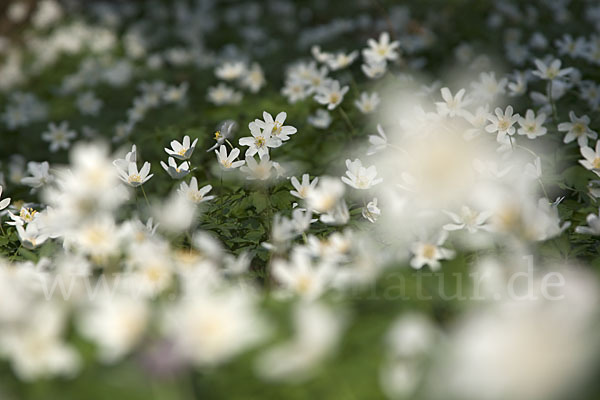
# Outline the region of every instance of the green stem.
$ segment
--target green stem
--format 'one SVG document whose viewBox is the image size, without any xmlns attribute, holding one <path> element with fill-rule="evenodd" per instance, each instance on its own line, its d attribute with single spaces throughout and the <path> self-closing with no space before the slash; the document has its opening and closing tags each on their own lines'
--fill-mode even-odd
<svg viewBox="0 0 600 400">
<path fill-rule="evenodd" d="M 348 126 L 353 136 L 354 136 L 355 132 L 354 128 L 348 116 L 341 106 L 341 104 L 338 108 L 340 111 L 345 122 Z"/>
<path fill-rule="evenodd" d="M 21 241 L 18 247 L 12 255 L 9 260 L 9 262 L 12 262 L 17 255 L 19 251 L 22 247 L 22 243 Z"/>
<path fill-rule="evenodd" d="M 552 96 L 552 81 L 551 79 L 548 83 L 547 88 L 547 96 L 551 105 L 553 116 L 554 122 L 558 124 L 558 118 L 556 106 L 555 102 Z"/>
<path fill-rule="evenodd" d="M 150 210 L 150 204 L 144 189 L 142 184 L 141 186 L 140 184 L 140 187 L 142 191 L 144 197 L 147 205 Z"/>
</svg>

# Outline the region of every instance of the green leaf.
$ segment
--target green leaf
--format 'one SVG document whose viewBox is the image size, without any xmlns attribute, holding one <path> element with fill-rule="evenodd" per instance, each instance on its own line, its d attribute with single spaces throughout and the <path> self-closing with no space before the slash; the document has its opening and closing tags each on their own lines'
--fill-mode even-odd
<svg viewBox="0 0 600 400">
<path fill-rule="evenodd" d="M 258 213 L 260 213 L 264 210 L 265 210 L 268 204 L 268 200 L 266 195 L 260 192 L 254 192 L 251 194 L 251 198 L 252 204 Z"/>
</svg>

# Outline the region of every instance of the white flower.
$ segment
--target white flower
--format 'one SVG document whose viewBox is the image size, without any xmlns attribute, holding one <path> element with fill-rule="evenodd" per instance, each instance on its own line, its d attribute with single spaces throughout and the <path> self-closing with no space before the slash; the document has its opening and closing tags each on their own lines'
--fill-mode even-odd
<svg viewBox="0 0 600 400">
<path fill-rule="evenodd" d="M 161 161 L 160 163 L 164 170 L 174 179 L 180 179 L 190 173 L 189 166 L 189 162 L 184 160 L 178 167 L 177 163 L 173 157 L 168 157 L 168 165 Z"/>
<path fill-rule="evenodd" d="M 545 135 L 547 133 L 547 129 L 543 125 L 546 119 L 546 115 L 544 113 L 540 113 L 536 118 L 534 111 L 529 108 L 526 112 L 525 118 L 519 116 L 518 122 L 520 126 L 518 130 L 518 135 L 526 135 L 530 139 L 534 139 L 537 137 Z"/>
<path fill-rule="evenodd" d="M 77 106 L 82 115 L 86 115 L 97 116 L 101 109 L 103 104 L 102 100 L 96 97 L 94 93 L 90 91 L 78 95 L 76 102 Z"/>
<path fill-rule="evenodd" d="M 343 225 L 349 222 L 350 216 L 348 207 L 345 201 L 343 199 L 337 202 L 334 207 L 325 213 L 322 213 L 320 217 L 320 221 L 326 224 L 333 225 Z"/>
<path fill-rule="evenodd" d="M 293 104 L 300 100 L 304 99 L 312 92 L 306 84 L 302 80 L 298 79 L 287 79 L 284 86 L 281 91 L 282 94 L 287 97 L 288 101 Z"/>
<path fill-rule="evenodd" d="M 263 115 L 264 121 L 257 119 L 253 122 L 260 128 L 264 130 L 269 126 L 272 126 L 271 135 L 273 137 L 279 138 L 280 140 L 285 141 L 289 140 L 289 136 L 294 134 L 298 131 L 295 127 L 287 125 L 282 125 L 285 121 L 287 116 L 286 112 L 280 112 L 274 120 L 271 114 L 265 111 L 264 110 Z"/>
<path fill-rule="evenodd" d="M 577 139 L 578 143 L 580 147 L 587 146 L 588 139 L 597 139 L 598 135 L 597 133 L 589 128 L 590 119 L 586 114 L 581 117 L 577 117 L 573 111 L 569 111 L 570 122 L 563 122 L 557 125 L 559 131 L 567 132 L 564 138 L 564 143 L 569 143 Z"/>
<path fill-rule="evenodd" d="M 296 228 L 296 224 L 290 219 L 277 213 L 274 217 L 272 222 L 269 242 L 265 242 L 261 243 L 262 246 L 272 252 L 279 253 L 284 253 L 290 245 L 292 239 L 294 239 L 300 232 Z"/>
<path fill-rule="evenodd" d="M 341 52 L 336 53 L 335 55 L 331 54 L 325 59 L 325 63 L 329 66 L 329 68 L 333 71 L 339 70 L 347 67 L 353 63 L 358 56 L 358 51 L 353 51 L 348 54 Z"/>
<path fill-rule="evenodd" d="M 461 207 L 460 215 L 454 213 L 449 211 L 444 211 L 452 220 L 453 222 L 443 226 L 443 230 L 452 231 L 465 229 L 470 233 L 475 233 L 482 229 L 487 231 L 488 227 L 486 224 L 488 220 L 492 215 L 492 212 L 486 211 L 480 212 L 473 210 L 467 206 Z"/>
<path fill-rule="evenodd" d="M 387 65 L 386 61 L 378 61 L 368 60 L 367 64 L 361 64 L 361 68 L 363 72 L 368 78 L 372 79 L 376 79 L 382 77 L 386 73 L 387 69 Z"/>
<path fill-rule="evenodd" d="M 266 80 L 262 69 L 258 63 L 254 63 L 241 79 L 240 84 L 241 86 L 249 89 L 251 93 L 256 93 L 266 84 Z"/>
<path fill-rule="evenodd" d="M 312 222 L 316 222 L 318 220 L 312 218 L 312 212 L 309 210 L 305 210 L 297 208 L 292 211 L 292 218 L 291 222 L 295 230 L 298 234 L 302 233 L 308 230 Z"/>
<path fill-rule="evenodd" d="M 6 222 L 7 225 L 18 226 L 23 226 L 36 220 L 40 216 L 39 212 L 32 208 L 25 207 L 21 207 L 18 215 L 13 214 L 11 211 L 8 211 L 8 214 L 12 221 Z"/>
<path fill-rule="evenodd" d="M 33 188 L 39 188 L 52 181 L 52 177 L 49 172 L 49 163 L 45 161 L 40 163 L 31 161 L 33 162 L 28 162 L 27 167 L 28 173 L 32 176 L 28 176 L 21 179 L 21 183 L 25 185 L 30 186 Z"/>
<path fill-rule="evenodd" d="M 380 215 L 381 211 L 377 205 L 378 201 L 377 198 L 375 198 L 367 204 L 362 210 L 362 216 L 366 219 L 372 223 L 375 223 L 377 219 Z"/>
<path fill-rule="evenodd" d="M 332 121 L 332 117 L 328 111 L 323 109 L 317 109 L 314 115 L 308 115 L 308 123 L 317 128 L 321 129 L 325 129 L 329 127 Z"/>
<path fill-rule="evenodd" d="M 179 194 L 173 193 L 165 200 L 163 204 L 154 209 L 154 214 L 160 224 L 161 228 L 163 228 L 167 231 L 180 233 L 185 231 L 191 227 L 195 221 L 194 219 L 197 211 L 195 205 Z"/>
<path fill-rule="evenodd" d="M 149 309 L 144 301 L 120 295 L 114 295 L 104 294 L 93 300 L 89 308 L 85 309 L 77 321 L 79 331 L 98 345 L 100 359 L 105 362 L 115 362 L 129 352 L 142 338 L 150 316 Z"/>
<path fill-rule="evenodd" d="M 310 209 L 320 213 L 326 213 L 334 210 L 334 209 L 343 196 L 345 191 L 345 185 L 338 179 L 326 176 L 320 178 L 317 186 L 314 188 L 308 191 L 306 198 L 307 207 Z"/>
<path fill-rule="evenodd" d="M 11 198 L 6 198 L 2 200 L 0 200 L 0 211 L 6 208 L 10 204 Z M 2 194 L 3 188 L 0 184 L 0 197 Z"/>
<path fill-rule="evenodd" d="M 489 114 L 489 109 L 487 105 L 478 107 L 474 114 L 471 113 L 465 110 L 462 116 L 467 120 L 472 127 L 466 130 L 463 136 L 464 136 L 465 140 L 470 140 L 478 136 L 485 131 L 485 127 L 487 123 Z"/>
<path fill-rule="evenodd" d="M 112 215 L 99 214 L 81 224 L 73 234 L 73 238 L 78 249 L 84 254 L 90 255 L 95 260 L 103 261 L 108 257 L 116 254 L 119 250 L 120 240 L 115 222 Z"/>
<path fill-rule="evenodd" d="M 301 199 L 306 199 L 307 196 L 310 190 L 314 189 L 318 182 L 320 178 L 316 177 L 311 182 L 309 174 L 302 174 L 302 183 L 300 183 L 296 177 L 291 177 L 290 180 L 295 190 L 291 190 L 290 193 L 294 196 Z"/>
<path fill-rule="evenodd" d="M 190 296 L 185 296 L 181 302 L 170 309 L 165 316 L 165 329 L 179 354 L 198 366 L 216 366 L 228 360 L 264 339 L 269 330 L 265 321 L 257 312 L 254 298 L 246 291 L 231 289 L 212 293 L 204 291 L 197 292 Z"/>
<path fill-rule="evenodd" d="M 384 180 L 381 178 L 376 178 L 377 174 L 376 166 L 371 166 L 367 168 L 362 166 L 362 162 L 358 159 L 352 161 L 348 159 L 346 162 L 347 169 L 346 173 L 347 177 L 341 177 L 342 181 L 348 185 L 355 188 L 364 190 L 373 187 Z"/>
<path fill-rule="evenodd" d="M 369 47 L 362 50 L 363 57 L 368 60 L 371 60 L 377 62 L 388 60 L 392 61 L 398 59 L 399 55 L 396 49 L 400 46 L 398 41 L 390 42 L 390 37 L 388 32 L 382 32 L 379 38 L 379 42 L 371 38 L 366 41 Z"/>
<path fill-rule="evenodd" d="M 206 196 L 207 193 L 212 189 L 212 185 L 207 185 L 198 190 L 198 183 L 196 177 L 192 177 L 189 186 L 186 182 L 182 182 L 179 187 L 178 192 L 192 202 L 198 204 L 215 198 L 215 196 Z"/>
<path fill-rule="evenodd" d="M 594 235 L 596 236 L 600 235 L 600 211 L 599 214 L 589 214 L 586 218 L 587 226 L 579 226 L 575 228 L 575 232 L 582 234 Z"/>
<path fill-rule="evenodd" d="M 320 46 L 318 45 L 313 45 L 311 48 L 311 53 L 314 58 L 319 62 L 321 63 L 325 63 L 327 62 L 332 58 L 332 54 L 327 52 L 322 51 Z"/>
<path fill-rule="evenodd" d="M 225 145 L 221 145 L 219 150 L 215 150 L 220 167 L 225 170 L 229 170 L 236 169 L 240 167 L 245 164 L 245 160 L 239 160 L 235 161 L 240 154 L 240 150 L 236 148 L 232 149 L 228 156 L 227 149 Z"/>
<path fill-rule="evenodd" d="M 275 124 L 265 124 L 262 129 L 256 122 L 250 122 L 249 127 L 252 136 L 239 139 L 239 144 L 242 146 L 249 146 L 245 153 L 245 157 L 249 157 L 254 156 L 257 152 L 261 158 L 262 157 L 269 154 L 269 148 L 276 148 L 282 145 L 282 140 L 277 137 L 273 137 L 271 133 L 274 128 Z"/>
<path fill-rule="evenodd" d="M 554 40 L 560 55 L 568 54 L 572 57 L 585 57 L 588 51 L 588 46 L 584 37 L 578 37 L 574 40 L 570 34 L 564 34 L 561 39 Z"/>
<path fill-rule="evenodd" d="M 480 80 L 471 84 L 473 88 L 473 92 L 476 97 L 486 101 L 491 101 L 497 96 L 505 93 L 505 88 L 507 84 L 507 79 L 503 78 L 498 81 L 496 79 L 494 71 L 489 73 L 482 72 L 480 75 Z"/>
<path fill-rule="evenodd" d="M 413 257 L 410 262 L 411 267 L 415 269 L 420 269 L 425 265 L 429 265 L 432 270 L 437 271 L 440 267 L 440 260 L 448 259 L 454 256 L 454 251 L 440 247 L 445 241 L 448 235 L 448 233 L 444 230 L 439 233 L 433 240 L 421 241 L 415 243 L 410 247 L 413 254 Z"/>
<path fill-rule="evenodd" d="M 246 64 L 241 61 L 237 62 L 226 62 L 219 66 L 215 68 L 215 74 L 218 78 L 223 80 L 230 81 L 235 80 L 241 77 L 246 73 L 247 69 Z"/>
<path fill-rule="evenodd" d="M 323 105 L 327 105 L 328 110 L 332 110 L 336 108 L 342 101 L 345 94 L 349 89 L 348 85 L 340 89 L 340 83 L 336 80 L 330 80 L 325 84 L 317 88 L 314 98 L 317 102 Z"/>
<path fill-rule="evenodd" d="M 242 94 L 222 83 L 221 83 L 215 87 L 209 87 L 208 90 L 207 97 L 208 101 L 216 105 L 236 104 L 240 102 L 242 98 Z"/>
<path fill-rule="evenodd" d="M 379 135 L 369 135 L 368 139 L 371 145 L 368 149 L 366 155 L 372 155 L 386 148 L 387 146 L 387 137 L 381 125 L 377 123 L 377 131 Z"/>
<path fill-rule="evenodd" d="M 25 226 L 16 224 L 16 227 L 20 240 L 23 246 L 28 249 L 33 249 L 42 244 L 48 239 L 48 235 L 41 232 L 41 230 L 36 221 L 32 221 Z"/>
<path fill-rule="evenodd" d="M 63 121 L 59 126 L 53 123 L 49 123 L 48 127 L 48 131 L 44 132 L 42 135 L 43 140 L 50 142 L 50 151 L 55 152 L 62 148 L 67 150 L 70 146 L 70 141 L 76 137 L 76 132 L 72 130 L 69 130 L 69 125 L 67 121 Z"/>
<path fill-rule="evenodd" d="M 274 166 L 274 163 L 270 161 L 269 154 L 261 155 L 259 164 L 253 156 L 247 156 L 245 160 L 246 164 L 239 169 L 246 174 L 248 180 L 268 180 L 271 176 L 271 171 Z"/>
<path fill-rule="evenodd" d="M 277 259 L 273 262 L 272 275 L 275 280 L 287 291 L 301 297 L 306 300 L 314 300 L 323 294 L 333 276 L 334 270 L 330 264 L 322 263 L 313 264 L 310 256 L 307 252 L 300 250 L 296 250 L 292 252 L 289 262 L 281 259 Z"/>
<path fill-rule="evenodd" d="M 579 163 L 585 167 L 586 169 L 590 170 L 600 176 L 600 140 L 596 142 L 595 151 L 588 146 L 584 146 L 580 147 L 580 151 L 585 159 L 583 160 L 579 160 Z"/>
<path fill-rule="evenodd" d="M 218 147 L 222 145 L 228 138 L 232 136 L 234 132 L 237 128 L 237 123 L 232 120 L 226 120 L 219 124 L 219 128 L 215 131 L 214 135 L 214 139 L 216 142 L 213 146 L 208 149 L 207 152 L 214 150 Z"/>
<path fill-rule="evenodd" d="M 124 159 L 117 159 L 113 161 L 113 165 L 120 171 L 125 171 L 123 172 L 127 173 L 129 166 L 130 163 L 136 163 L 137 159 L 137 149 L 135 144 L 133 144 L 131 149 L 132 150 L 127 153 L 126 154 Z"/>
<path fill-rule="evenodd" d="M 127 171 L 121 170 L 118 171 L 120 177 L 124 182 L 133 187 L 137 187 L 148 181 L 149 179 L 153 177 L 153 174 L 149 174 L 151 166 L 150 162 L 145 162 L 142 167 L 138 172 L 137 164 L 133 162 L 130 162 L 127 167 Z"/>
<path fill-rule="evenodd" d="M 535 75 L 545 80 L 554 80 L 560 78 L 567 75 L 573 71 L 573 68 L 560 69 L 561 65 L 561 60 L 555 59 L 548 65 L 539 59 L 535 59 L 534 62 L 537 68 L 538 69 L 531 72 Z"/>
<path fill-rule="evenodd" d="M 354 104 L 361 112 L 365 114 L 369 114 L 375 111 L 380 102 L 380 98 L 378 94 L 374 92 L 370 94 L 366 92 L 362 92 L 360 98 L 361 99 L 356 100 Z"/>
<path fill-rule="evenodd" d="M 187 102 L 186 96 L 189 86 L 188 82 L 183 82 L 178 86 L 174 85 L 166 88 L 163 96 L 163 100 L 167 103 L 171 103 L 176 104 L 183 105 Z"/>
<path fill-rule="evenodd" d="M 80 367 L 81 361 L 75 349 L 65 343 L 62 337 L 66 326 L 65 307 L 58 306 L 56 302 L 42 301 L 31 308 L 23 324 L 15 324 L 13 329 L 3 329 L 2 339 L 0 343 L 0 350 L 4 357 L 8 358 L 17 377 L 21 380 L 27 382 L 48 378 L 54 375 L 62 375 L 66 377 L 72 377 Z"/>
<path fill-rule="evenodd" d="M 301 302 L 294 311 L 294 336 L 289 340 L 268 349 L 257 359 L 256 368 L 262 378 L 270 380 L 287 380 L 295 383 L 309 378 L 316 368 L 335 348 L 340 339 L 344 323 L 343 315 L 321 304 L 314 302 Z"/>
<path fill-rule="evenodd" d="M 514 135 L 515 131 L 515 127 L 512 126 L 517 122 L 519 118 L 519 114 L 513 115 L 513 108 L 509 105 L 504 112 L 499 106 L 495 111 L 495 115 L 489 115 L 488 119 L 491 123 L 486 126 L 486 131 L 490 133 L 497 133 L 497 140 L 501 142 L 506 139 L 506 135 Z"/>
<path fill-rule="evenodd" d="M 535 179 L 536 180 L 541 178 L 542 174 L 541 164 L 541 160 L 540 157 L 536 157 L 532 163 L 525 164 L 524 175 L 525 176 L 531 179 Z"/>
<path fill-rule="evenodd" d="M 515 77 L 515 82 L 509 82 L 507 86 L 509 90 L 509 96 L 514 97 L 524 95 L 527 91 L 527 76 L 523 73 L 516 72 Z"/>
<path fill-rule="evenodd" d="M 182 144 L 175 140 L 171 141 L 171 149 L 167 148 L 164 149 L 167 154 L 180 160 L 187 160 L 191 157 L 196 145 L 198 139 L 196 138 L 190 145 L 190 137 L 186 134 L 183 139 Z"/>
<path fill-rule="evenodd" d="M 452 117 L 457 116 L 462 116 L 464 112 L 463 108 L 471 103 L 469 99 L 462 100 L 465 93 L 465 89 L 460 89 L 453 98 L 449 88 L 445 87 L 441 89 L 441 94 L 444 102 L 437 102 L 435 103 L 437 110 L 440 115 Z"/>
</svg>

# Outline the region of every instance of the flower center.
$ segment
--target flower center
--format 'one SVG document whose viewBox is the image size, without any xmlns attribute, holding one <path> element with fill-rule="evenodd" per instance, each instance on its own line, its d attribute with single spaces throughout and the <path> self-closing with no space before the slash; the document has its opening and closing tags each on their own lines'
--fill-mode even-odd
<svg viewBox="0 0 600 400">
<path fill-rule="evenodd" d="M 278 121 L 275 121 L 274 125 L 272 129 L 272 134 L 276 136 L 277 135 L 281 132 L 282 126 Z"/>
<path fill-rule="evenodd" d="M 265 138 L 262 136 L 260 136 L 255 139 L 255 143 L 256 147 L 261 148 L 265 146 L 266 142 Z"/>
<path fill-rule="evenodd" d="M 128 179 L 129 183 L 141 183 L 141 176 L 138 174 L 131 174 Z"/>
<path fill-rule="evenodd" d="M 37 211 L 31 208 L 22 208 L 20 212 L 20 216 L 23 220 L 27 222 L 31 222 L 34 218 L 34 217 L 37 213 Z"/>
<path fill-rule="evenodd" d="M 422 248 L 422 256 L 425 258 L 429 259 L 433 259 L 435 255 L 436 249 L 436 248 L 434 245 L 430 244 L 424 244 Z"/>
</svg>

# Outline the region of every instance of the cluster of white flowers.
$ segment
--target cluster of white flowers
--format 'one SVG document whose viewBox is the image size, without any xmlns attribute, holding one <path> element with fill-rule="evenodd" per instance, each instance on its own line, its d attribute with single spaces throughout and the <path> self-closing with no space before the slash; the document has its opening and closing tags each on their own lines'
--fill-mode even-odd
<svg viewBox="0 0 600 400">
<path fill-rule="evenodd" d="M 263 86 L 267 83 L 261 66 L 257 63 L 253 63 L 250 67 L 243 61 L 225 61 L 217 66 L 214 71 L 216 77 L 226 82 L 236 82 L 240 88 L 248 90 L 251 93 L 258 93 Z M 239 103 L 243 97 L 242 93 L 237 91 L 222 81 L 217 86 L 208 88 L 207 99 L 216 105 L 223 105 Z"/>
</svg>

